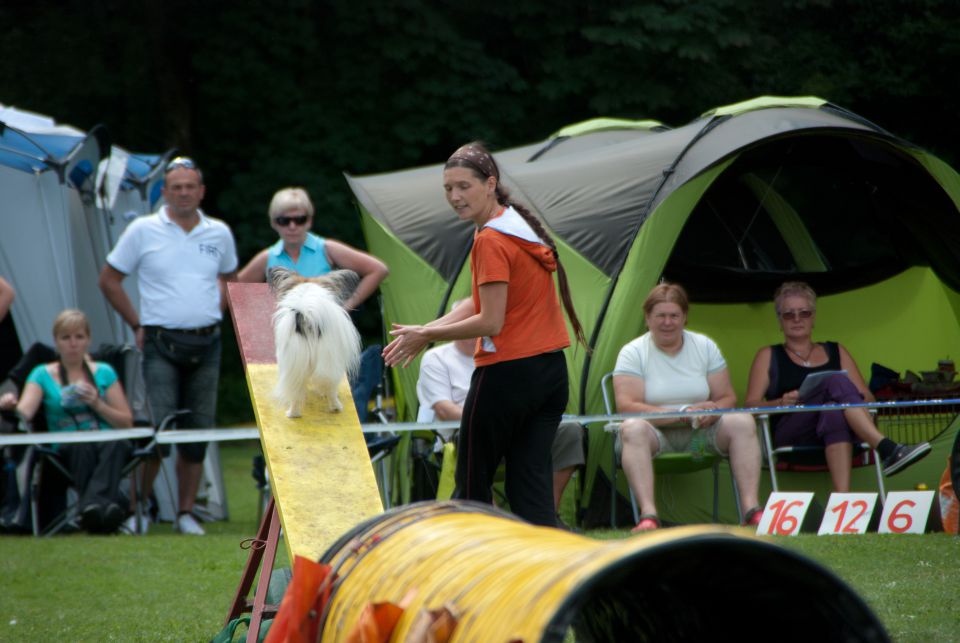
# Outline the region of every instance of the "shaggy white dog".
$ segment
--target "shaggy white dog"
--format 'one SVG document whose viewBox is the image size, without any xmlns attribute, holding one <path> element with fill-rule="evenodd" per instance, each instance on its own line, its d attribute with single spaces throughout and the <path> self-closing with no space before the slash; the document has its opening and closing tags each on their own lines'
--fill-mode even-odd
<svg viewBox="0 0 960 643">
<path fill-rule="evenodd" d="M 270 284 L 278 299 L 276 312 L 273 317 L 277 364 L 279 376 L 273 393 L 278 402 L 287 407 L 286 415 L 291 418 L 300 417 L 310 386 L 314 385 L 321 396 L 326 399 L 329 411 L 337 412 L 343 409 L 337 393 L 338 387 L 344 376 L 352 376 L 358 368 L 362 341 L 342 303 L 352 294 L 359 282 L 359 276 L 351 270 L 335 270 L 321 277 L 307 278 L 287 269 L 275 268 L 270 271 Z"/>
</svg>

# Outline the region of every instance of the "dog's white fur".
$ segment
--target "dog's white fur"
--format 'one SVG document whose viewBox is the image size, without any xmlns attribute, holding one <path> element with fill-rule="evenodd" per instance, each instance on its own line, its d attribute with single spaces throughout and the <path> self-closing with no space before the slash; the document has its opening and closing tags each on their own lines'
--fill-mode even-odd
<svg viewBox="0 0 960 643">
<path fill-rule="evenodd" d="M 350 270 L 338 270 L 318 278 L 304 278 L 289 270 L 274 268 L 270 276 L 271 286 L 279 298 L 273 318 L 277 362 L 279 377 L 272 395 L 287 408 L 286 415 L 291 418 L 300 417 L 311 385 L 315 386 L 327 402 L 329 412 L 338 412 L 343 408 L 338 396 L 338 387 L 344 376 L 351 376 L 358 370 L 361 346 L 361 339 L 342 303 L 356 287 L 360 277 Z"/>
</svg>

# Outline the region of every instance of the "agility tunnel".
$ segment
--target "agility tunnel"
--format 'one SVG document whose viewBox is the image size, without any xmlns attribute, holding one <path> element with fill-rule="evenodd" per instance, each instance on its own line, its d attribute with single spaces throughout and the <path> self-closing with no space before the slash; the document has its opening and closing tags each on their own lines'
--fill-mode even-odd
<svg viewBox="0 0 960 643">
<path fill-rule="evenodd" d="M 410 504 L 366 521 L 342 536 L 320 559 L 338 574 L 321 626 L 321 642 L 345 641 L 367 605 L 374 601 L 409 601 L 389 640 L 406 641 L 419 613 L 447 606 L 458 620 L 448 641 L 502 642 L 760 640 L 801 641 L 889 641 L 881 623 L 859 596 L 831 572 L 816 563 L 735 528 L 703 526 L 668 529 L 635 538 L 601 541 L 560 530 L 533 526 L 490 506 L 464 502 Z"/>
</svg>

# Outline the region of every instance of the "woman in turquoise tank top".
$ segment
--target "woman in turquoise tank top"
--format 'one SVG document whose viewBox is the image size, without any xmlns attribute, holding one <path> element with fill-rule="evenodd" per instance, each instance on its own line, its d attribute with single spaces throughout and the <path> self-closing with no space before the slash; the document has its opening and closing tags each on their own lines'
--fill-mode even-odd
<svg viewBox="0 0 960 643">
<path fill-rule="evenodd" d="M 388 267 L 379 259 L 339 241 L 323 238 L 310 232 L 313 221 L 314 207 L 306 191 L 301 188 L 283 188 L 272 197 L 268 212 L 271 227 L 277 232 L 280 238 L 276 243 L 261 251 L 240 271 L 237 279 L 241 282 L 265 282 L 267 270 L 276 266 L 288 268 L 308 277 L 320 276 L 335 269 L 350 269 L 360 275 L 361 280 L 355 292 L 343 305 L 349 310 L 354 309 L 376 291 L 379 284 L 388 274 Z"/>
<path fill-rule="evenodd" d="M 107 430 L 112 427 L 125 428 L 132 426 L 132 414 L 116 373 L 109 364 L 91 361 L 87 355 L 90 342 L 90 329 L 86 316 L 80 310 L 68 309 L 60 313 L 54 322 L 53 333 L 58 357 L 57 361 L 35 367 L 28 377 L 16 406 L 17 411 L 29 421 L 41 410 L 45 415 L 49 432 Z M 122 508 L 119 490 L 120 472 L 129 459 L 132 447 L 128 439 L 56 445 L 58 453 L 72 475 L 80 497 L 80 519 L 82 528 L 93 533 L 111 533 L 117 530 L 128 513 Z"/>
</svg>

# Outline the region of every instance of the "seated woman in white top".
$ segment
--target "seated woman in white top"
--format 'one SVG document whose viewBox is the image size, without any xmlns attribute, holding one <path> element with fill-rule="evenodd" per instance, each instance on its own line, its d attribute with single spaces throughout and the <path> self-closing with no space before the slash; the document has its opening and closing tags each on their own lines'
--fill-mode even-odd
<svg viewBox="0 0 960 643">
<path fill-rule="evenodd" d="M 618 356 L 613 381 L 618 413 L 664 412 L 674 410 L 709 410 L 736 406 L 736 398 L 726 364 L 716 344 L 708 337 L 685 329 L 688 307 L 687 293 L 679 285 L 663 283 L 655 287 L 648 296 L 643 306 L 648 333 L 624 345 Z M 747 508 L 743 524 L 757 525 L 763 512 L 757 502 L 760 471 L 760 450 L 753 416 L 743 413 L 716 415 L 706 413 L 688 418 L 654 420 L 628 419 L 621 426 L 622 466 L 642 513 L 634 532 L 648 531 L 661 526 L 655 502 L 653 459 L 658 453 L 681 452 L 699 449 L 729 458 L 740 496 L 741 507 Z"/>
</svg>

